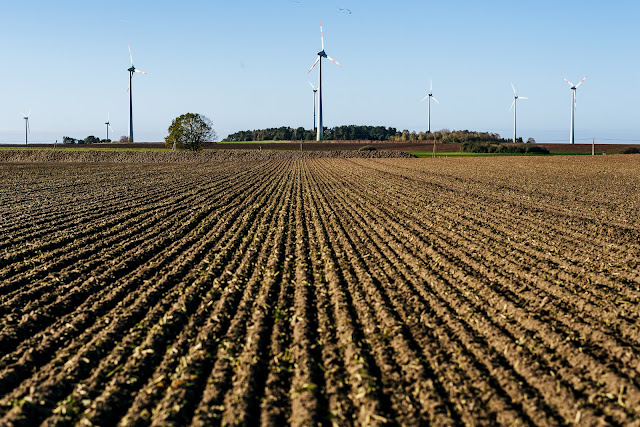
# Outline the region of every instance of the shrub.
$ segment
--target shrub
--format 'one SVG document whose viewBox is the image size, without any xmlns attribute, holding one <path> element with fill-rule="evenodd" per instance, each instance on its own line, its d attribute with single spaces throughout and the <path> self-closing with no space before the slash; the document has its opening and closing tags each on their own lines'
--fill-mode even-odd
<svg viewBox="0 0 640 427">
<path fill-rule="evenodd" d="M 545 147 L 537 145 L 529 145 L 525 148 L 527 153 L 540 154 L 550 154 L 549 150 Z"/>
<path fill-rule="evenodd" d="M 496 145 L 488 143 L 478 142 L 472 141 L 474 142 L 466 142 L 461 145 L 459 149 L 460 152 L 479 153 L 493 153 L 496 149 Z"/>
<path fill-rule="evenodd" d="M 461 145 L 459 150 L 460 152 L 479 153 L 516 153 L 523 154 L 527 153 L 534 154 L 549 154 L 549 150 L 544 147 L 536 145 L 520 145 L 510 144 L 502 145 L 494 143 L 476 142 L 466 142 Z"/>
<path fill-rule="evenodd" d="M 636 147 L 628 147 L 628 148 L 622 151 L 621 153 L 624 154 L 640 154 L 640 148 Z"/>
</svg>

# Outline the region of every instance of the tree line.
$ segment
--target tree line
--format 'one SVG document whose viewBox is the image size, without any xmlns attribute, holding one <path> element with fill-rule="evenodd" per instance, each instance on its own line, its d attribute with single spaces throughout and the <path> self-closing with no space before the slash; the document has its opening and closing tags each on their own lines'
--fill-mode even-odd
<svg viewBox="0 0 640 427">
<path fill-rule="evenodd" d="M 294 128 L 282 126 L 283 127 L 241 131 L 230 134 L 222 141 L 229 142 L 256 141 L 310 141 L 316 139 L 316 131 L 311 129 L 306 129 L 302 127 Z M 365 126 L 350 125 L 346 126 L 339 126 L 331 128 L 324 127 L 324 139 L 329 140 L 388 140 L 398 132 L 395 128 L 387 128 L 383 126 Z"/>
<path fill-rule="evenodd" d="M 451 131 L 446 128 L 435 132 L 411 132 L 407 130 L 398 131 L 396 128 L 380 126 L 346 125 L 329 128 L 324 128 L 324 140 L 358 140 L 381 141 L 418 141 L 431 142 L 435 140 L 444 143 L 471 142 L 507 142 L 496 133 L 484 132 L 478 132 L 466 130 Z M 310 141 L 316 139 L 316 132 L 302 127 L 294 128 L 282 126 L 284 127 L 241 131 L 230 134 L 222 142 L 264 141 Z"/>
<path fill-rule="evenodd" d="M 103 143 L 107 143 L 112 141 L 109 139 L 101 139 L 92 135 L 90 135 L 83 139 L 76 139 L 71 137 L 65 136 L 63 136 L 63 144 L 86 144 Z"/>
<path fill-rule="evenodd" d="M 416 141 L 433 142 L 434 140 L 443 143 L 454 143 L 477 142 L 508 142 L 497 133 L 472 131 L 466 130 L 455 130 L 443 129 L 435 132 L 420 132 L 404 130 L 396 134 L 391 140 L 396 141 Z M 518 142 L 522 142 L 520 137 Z"/>
</svg>

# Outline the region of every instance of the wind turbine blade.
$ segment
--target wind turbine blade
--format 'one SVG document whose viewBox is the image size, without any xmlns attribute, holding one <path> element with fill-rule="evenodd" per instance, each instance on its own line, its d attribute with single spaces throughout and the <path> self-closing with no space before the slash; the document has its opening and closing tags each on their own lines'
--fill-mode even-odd
<svg viewBox="0 0 640 427">
<path fill-rule="evenodd" d="M 27 113 L 27 117 L 29 117 L 31 113 L 31 109 L 30 108 L 28 115 Z"/>
<path fill-rule="evenodd" d="M 439 104 L 438 100 L 432 95 L 433 100 L 438 104 Z"/>
<path fill-rule="evenodd" d="M 320 60 L 320 56 L 318 56 L 318 57 L 312 66 L 308 71 L 309 74 L 311 71 L 319 61 Z"/>
<path fill-rule="evenodd" d="M 30 125 L 29 120 L 27 120 L 27 125 L 28 131 L 30 134 Z"/>
<path fill-rule="evenodd" d="M 432 79 L 430 82 L 430 90 L 429 90 L 431 94 L 432 90 Z"/>
<path fill-rule="evenodd" d="M 308 81 L 309 84 L 312 88 L 314 92 L 316 89 L 312 83 Z"/>
<path fill-rule="evenodd" d="M 519 96 L 518 99 L 528 99 L 528 97 L 525 97 Z"/>
<path fill-rule="evenodd" d="M 111 125 L 108 125 L 108 126 L 112 133 L 115 133 Z"/>
<path fill-rule="evenodd" d="M 577 111 L 577 94 L 576 92 L 578 91 L 574 91 L 574 111 Z"/>
<path fill-rule="evenodd" d="M 339 63 L 334 59 L 328 56 L 327 55 L 327 59 L 328 59 L 336 64 L 341 67 L 343 67 L 343 65 Z"/>
<path fill-rule="evenodd" d="M 515 104 L 516 100 L 514 97 L 514 100 L 513 100 L 509 110 L 510 111 L 512 110 Z"/>
<path fill-rule="evenodd" d="M 133 62 L 132 55 L 130 47 L 130 45 L 128 42 L 128 48 L 131 62 L 131 66 L 133 66 Z"/>
<path fill-rule="evenodd" d="M 24 114 L 26 113 L 21 112 L 21 116 L 22 114 L 23 118 L 26 118 L 28 116 Z"/>
<path fill-rule="evenodd" d="M 321 38 L 322 50 L 324 50 L 324 44 L 323 33 L 322 24 L 320 20 L 320 26 Z"/>
<path fill-rule="evenodd" d="M 578 87 L 587 79 L 588 75 L 584 77 L 576 86 L 576 88 Z"/>
<path fill-rule="evenodd" d="M 573 83 L 572 83 L 565 78 L 563 76 L 563 80 L 565 81 L 573 87 L 574 86 Z"/>
<path fill-rule="evenodd" d="M 135 69 L 135 72 L 142 74 L 147 74 L 147 73 L 138 69 Z"/>
<path fill-rule="evenodd" d="M 512 88 L 515 96 L 516 95 L 517 95 L 515 88 L 512 82 L 511 84 Z"/>
<path fill-rule="evenodd" d="M 426 95 L 423 99 L 422 98 L 420 102 L 422 102 L 428 98 L 429 96 L 430 95 Z"/>
</svg>

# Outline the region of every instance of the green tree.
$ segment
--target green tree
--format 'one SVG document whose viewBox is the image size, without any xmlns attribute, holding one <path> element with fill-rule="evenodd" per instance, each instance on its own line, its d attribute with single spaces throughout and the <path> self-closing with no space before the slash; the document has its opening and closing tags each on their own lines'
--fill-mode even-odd
<svg viewBox="0 0 640 427">
<path fill-rule="evenodd" d="M 101 142 L 100 138 L 98 138 L 92 135 L 90 135 L 84 139 L 84 143 L 86 144 L 90 144 L 99 143 Z"/>
<path fill-rule="evenodd" d="M 198 151 L 207 143 L 213 143 L 217 136 L 210 119 L 203 115 L 191 113 L 186 113 L 174 119 L 168 129 L 169 134 L 165 139 L 165 145 L 170 148 L 188 149 L 192 151 Z"/>
</svg>

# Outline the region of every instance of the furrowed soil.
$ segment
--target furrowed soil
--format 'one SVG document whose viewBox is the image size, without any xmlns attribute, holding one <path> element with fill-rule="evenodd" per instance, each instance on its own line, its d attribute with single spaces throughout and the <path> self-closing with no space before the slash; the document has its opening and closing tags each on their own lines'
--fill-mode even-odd
<svg viewBox="0 0 640 427">
<path fill-rule="evenodd" d="M 0 166 L 0 425 L 325 425 L 526 424 L 533 425 L 640 424 L 640 155 L 614 156 L 405 159 L 401 158 L 237 158 L 196 162 L 79 161 L 9 157 Z"/>
<path fill-rule="evenodd" d="M 375 148 L 376 150 L 409 152 L 416 153 L 433 153 L 433 141 L 377 141 L 353 140 L 351 141 L 304 141 L 302 145 L 304 153 L 311 153 L 325 151 L 354 151 L 364 147 Z M 591 144 L 538 143 L 533 146 L 541 146 L 548 149 L 552 154 L 592 154 L 592 150 L 596 155 L 620 153 L 630 148 L 640 148 L 639 144 L 604 144 L 596 143 L 593 148 Z M 229 142 L 204 145 L 205 151 L 254 150 L 300 151 L 300 141 L 284 141 L 278 142 L 268 141 L 266 142 Z M 121 150 L 160 150 L 168 148 L 162 143 L 142 142 L 144 143 L 102 143 L 86 145 L 68 145 L 60 144 L 56 146 L 57 151 L 94 150 L 98 149 Z M 459 151 L 461 143 L 442 143 L 438 142 L 435 147 L 437 153 L 450 153 Z M 0 144 L 0 149 L 33 148 L 40 149 L 44 148 L 49 149 L 53 148 L 51 144 L 29 144 L 28 147 L 4 144 Z M 0 150 L 0 161 L 5 161 L 6 157 L 2 157 L 2 150 Z M 530 146 L 530 144 L 517 144 L 523 146 Z M 320 153 L 310 154 L 317 157 Z M 329 157 L 336 157 L 335 153 Z"/>
</svg>

